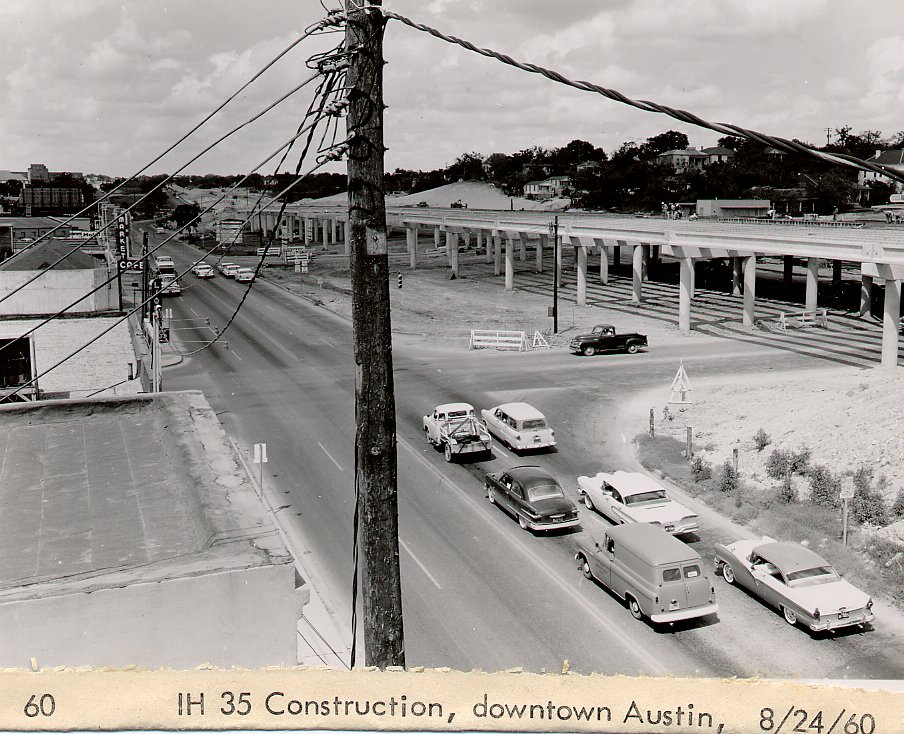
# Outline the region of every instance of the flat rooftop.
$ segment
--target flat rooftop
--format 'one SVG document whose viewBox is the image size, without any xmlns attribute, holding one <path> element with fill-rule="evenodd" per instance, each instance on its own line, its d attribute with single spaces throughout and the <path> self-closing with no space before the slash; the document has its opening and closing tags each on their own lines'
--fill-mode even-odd
<svg viewBox="0 0 904 734">
<path fill-rule="evenodd" d="M 48 401 L 0 407 L 0 602 L 92 590 L 145 581 L 156 581 L 228 570 L 293 562 L 237 459 L 212 409 L 199 391 L 84 400 Z"/>
</svg>

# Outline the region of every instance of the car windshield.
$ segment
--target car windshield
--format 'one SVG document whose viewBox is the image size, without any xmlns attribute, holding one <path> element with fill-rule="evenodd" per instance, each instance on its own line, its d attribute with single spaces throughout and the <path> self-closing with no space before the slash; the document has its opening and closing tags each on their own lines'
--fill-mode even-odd
<svg viewBox="0 0 904 734">
<path fill-rule="evenodd" d="M 529 500 L 535 501 L 560 497 L 564 497 L 564 493 L 560 487 L 554 484 L 548 484 L 546 485 L 538 485 L 530 487 L 527 491 Z"/>
<path fill-rule="evenodd" d="M 523 430 L 533 430 L 542 429 L 546 427 L 545 419 L 534 419 L 524 420 L 522 423 Z"/>
<path fill-rule="evenodd" d="M 788 585 L 799 586 L 810 586 L 833 582 L 839 578 L 836 572 L 830 566 L 821 566 L 788 573 L 786 577 Z"/>
<path fill-rule="evenodd" d="M 449 411 L 448 416 L 450 419 L 463 418 L 467 417 L 471 414 L 465 410 L 458 410 L 454 411 Z"/>
<path fill-rule="evenodd" d="M 667 500 L 666 494 L 664 490 L 654 490 L 630 495 L 625 497 L 625 505 L 637 505 L 655 502 L 659 502 Z"/>
</svg>

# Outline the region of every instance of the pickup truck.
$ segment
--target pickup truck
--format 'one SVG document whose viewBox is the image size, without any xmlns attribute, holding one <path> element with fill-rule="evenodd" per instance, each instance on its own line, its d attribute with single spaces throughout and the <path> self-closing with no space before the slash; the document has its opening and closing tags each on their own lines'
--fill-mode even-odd
<svg viewBox="0 0 904 734">
<path fill-rule="evenodd" d="M 476 418 L 473 406 L 466 403 L 450 403 L 437 406 L 432 413 L 423 417 L 423 428 L 428 443 L 438 449 L 442 449 L 447 462 L 452 462 L 455 456 L 461 454 L 479 453 L 488 459 L 492 453 L 492 439 L 486 427 Z"/>
<path fill-rule="evenodd" d="M 576 335 L 571 341 L 569 347 L 572 353 L 592 356 L 598 352 L 607 351 L 623 350 L 633 355 L 642 347 L 648 346 L 647 336 L 637 333 L 617 334 L 614 326 L 606 324 L 595 325 L 590 333 Z"/>
</svg>

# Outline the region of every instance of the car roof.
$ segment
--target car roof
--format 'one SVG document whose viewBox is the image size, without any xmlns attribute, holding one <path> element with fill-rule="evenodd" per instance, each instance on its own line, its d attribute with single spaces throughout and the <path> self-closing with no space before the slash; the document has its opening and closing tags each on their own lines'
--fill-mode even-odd
<svg viewBox="0 0 904 734">
<path fill-rule="evenodd" d="M 446 413 L 457 411 L 473 411 L 474 409 L 472 405 L 464 402 L 458 402 L 454 403 L 449 403 L 436 406 L 435 411 Z"/>
<path fill-rule="evenodd" d="M 628 472 L 619 470 L 611 474 L 603 473 L 598 474 L 609 484 L 619 491 L 622 496 L 628 496 L 645 492 L 665 489 L 658 482 L 644 474 L 639 472 Z"/>
<path fill-rule="evenodd" d="M 774 565 L 785 574 L 811 568 L 830 565 L 826 560 L 811 550 L 797 543 L 789 541 L 777 541 L 760 545 L 753 548 L 753 552 Z"/>
<path fill-rule="evenodd" d="M 522 486 L 529 487 L 541 484 L 558 483 L 556 479 L 547 471 L 540 466 L 532 465 L 520 465 L 504 470 L 508 475 L 519 482 Z"/>
<path fill-rule="evenodd" d="M 647 523 L 627 523 L 605 529 L 609 537 L 628 548 L 633 554 L 650 565 L 660 565 L 690 561 L 702 561 L 700 555 L 688 545 L 669 534 L 658 526 Z"/>
<path fill-rule="evenodd" d="M 513 402 L 499 405 L 498 408 L 502 410 L 513 419 L 517 420 L 546 418 L 541 412 L 529 404 L 524 402 Z"/>
</svg>

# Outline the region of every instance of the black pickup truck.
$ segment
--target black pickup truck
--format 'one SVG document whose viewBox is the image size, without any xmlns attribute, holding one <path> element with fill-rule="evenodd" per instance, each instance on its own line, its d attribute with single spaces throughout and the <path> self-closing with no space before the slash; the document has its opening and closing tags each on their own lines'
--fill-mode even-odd
<svg viewBox="0 0 904 734">
<path fill-rule="evenodd" d="M 592 356 L 598 352 L 607 351 L 623 350 L 631 354 L 635 353 L 642 347 L 648 347 L 647 336 L 637 333 L 617 334 L 614 326 L 606 324 L 600 324 L 595 326 L 590 333 L 575 336 L 570 343 L 569 348 L 571 352 L 588 356 Z"/>
</svg>

